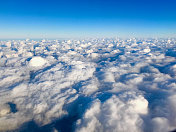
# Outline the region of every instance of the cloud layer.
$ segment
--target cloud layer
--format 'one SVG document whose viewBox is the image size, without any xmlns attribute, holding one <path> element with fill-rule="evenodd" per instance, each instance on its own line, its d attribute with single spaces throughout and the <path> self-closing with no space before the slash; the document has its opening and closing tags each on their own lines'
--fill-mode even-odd
<svg viewBox="0 0 176 132">
<path fill-rule="evenodd" d="M 95 132 L 109 131 L 116 132 L 116 131 L 123 132 L 131 131 L 136 132 L 162 132 L 171 131 L 176 129 L 176 105 L 175 101 L 176 97 L 176 59 L 175 49 L 176 39 L 146 39 L 142 40 L 133 38 L 124 40 L 120 39 L 96 39 L 59 41 L 59 40 L 36 41 L 32 40 L 22 40 L 0 41 L 0 101 L 0 131 L 15 130 L 19 131 L 22 129 L 28 130 L 28 126 L 23 125 L 32 121 L 37 125 L 40 130 L 44 128 L 50 131 L 58 131 Z M 66 120 L 65 125 L 60 124 Z"/>
</svg>

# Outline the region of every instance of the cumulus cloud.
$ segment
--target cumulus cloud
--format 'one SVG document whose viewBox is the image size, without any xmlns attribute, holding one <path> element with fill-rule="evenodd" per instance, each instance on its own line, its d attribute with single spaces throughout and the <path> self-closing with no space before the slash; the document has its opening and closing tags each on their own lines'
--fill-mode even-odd
<svg viewBox="0 0 176 132">
<path fill-rule="evenodd" d="M 84 115 L 79 124 L 77 131 L 84 132 L 89 131 L 93 132 L 96 131 L 100 132 L 101 131 L 110 131 L 114 132 L 119 131 L 126 131 L 130 130 L 135 132 L 140 131 L 142 131 L 143 120 L 140 116 L 140 115 L 144 115 L 148 113 L 148 101 L 141 95 L 135 95 L 135 93 L 131 92 L 124 93 L 118 96 L 113 95 L 112 97 L 103 103 L 102 103 L 98 100 L 92 103 L 91 107 L 86 111 Z"/>
<path fill-rule="evenodd" d="M 46 60 L 44 58 L 37 56 L 38 57 L 34 57 L 30 60 L 29 65 L 29 66 L 34 67 L 40 67 L 44 65 L 45 63 L 46 65 Z"/>
<path fill-rule="evenodd" d="M 176 84 L 175 80 L 176 74 L 175 43 L 175 39 L 133 39 L 96 39 L 74 40 L 44 40 L 40 41 L 30 40 L 22 40 L 0 41 L 0 123 L 0 131 L 19 130 L 26 123 L 34 121 L 39 129 L 46 128 L 50 131 L 61 131 L 65 128 L 69 129 L 68 131 L 92 132 L 117 131 L 122 132 L 130 131 L 139 132 L 159 132 L 172 131 L 176 129 L 176 105 L 175 101 L 176 97 Z"/>
<path fill-rule="evenodd" d="M 157 118 L 153 118 L 151 124 L 152 122 L 153 130 L 153 131 L 158 132 L 166 132 L 170 131 L 169 126 L 168 120 L 166 118 L 162 117 L 155 117 Z"/>
</svg>

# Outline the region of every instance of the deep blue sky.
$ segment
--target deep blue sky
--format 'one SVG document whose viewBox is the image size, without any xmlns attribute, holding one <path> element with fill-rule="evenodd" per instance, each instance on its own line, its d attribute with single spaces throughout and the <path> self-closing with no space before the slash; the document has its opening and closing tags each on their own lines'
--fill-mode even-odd
<svg viewBox="0 0 176 132">
<path fill-rule="evenodd" d="M 104 37 L 102 36 L 111 37 L 117 36 L 124 37 L 167 37 L 172 37 L 176 35 L 176 0 L 0 0 L 0 38 L 55 38 L 90 37 Z"/>
</svg>

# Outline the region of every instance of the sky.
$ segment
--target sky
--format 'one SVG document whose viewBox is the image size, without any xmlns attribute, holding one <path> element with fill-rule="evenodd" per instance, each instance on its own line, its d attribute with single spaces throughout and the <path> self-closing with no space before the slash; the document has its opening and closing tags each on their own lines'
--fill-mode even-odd
<svg viewBox="0 0 176 132">
<path fill-rule="evenodd" d="M 176 7 L 175 9 L 176 1 L 174 0 L 0 0 L 0 39 L 13 38 L 68 38 L 91 37 L 176 37 Z"/>
</svg>

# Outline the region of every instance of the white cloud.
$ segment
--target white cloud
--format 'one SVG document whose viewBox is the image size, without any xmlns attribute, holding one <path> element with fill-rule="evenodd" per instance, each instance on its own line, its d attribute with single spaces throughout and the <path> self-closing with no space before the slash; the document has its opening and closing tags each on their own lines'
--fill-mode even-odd
<svg viewBox="0 0 176 132">
<path fill-rule="evenodd" d="M 175 39 L 168 40 L 160 39 L 129 39 L 125 40 L 119 39 L 87 39 L 83 40 L 51 40 L 37 41 L 31 40 L 25 41 L 21 40 L 5 41 L 0 41 L 0 101 L 0 131 L 4 131 L 18 129 L 24 124 L 33 120 L 41 128 L 44 124 L 48 127 L 54 127 L 49 130 L 60 131 L 54 124 L 56 120 L 61 120 L 66 117 L 72 125 L 77 124 L 74 129 L 77 131 L 103 132 L 101 131 L 127 131 L 142 132 L 149 131 L 153 132 L 158 131 L 171 131 L 176 129 L 176 105 L 175 100 L 176 91 L 175 76 L 176 70 L 174 53 L 175 51 L 174 43 Z M 9 102 L 15 105 L 16 111 L 14 112 Z M 71 117 L 80 117 L 78 120 Z M 60 127 L 68 127 L 64 125 Z M 51 123 L 52 125 L 47 125 Z"/>
<path fill-rule="evenodd" d="M 155 117 L 157 118 L 153 118 L 151 124 L 152 122 L 153 130 L 153 131 L 158 132 L 166 132 L 171 131 L 169 128 L 169 124 L 167 119 L 163 117 Z"/>
<path fill-rule="evenodd" d="M 40 67 L 46 64 L 46 60 L 44 58 L 37 56 L 38 57 L 34 57 L 30 60 L 29 65 L 32 67 Z"/>
<path fill-rule="evenodd" d="M 78 127 L 77 131 L 83 132 L 86 131 L 92 131 L 90 132 L 97 131 L 110 131 L 114 132 L 119 131 L 128 131 L 128 130 L 136 132 L 142 131 L 143 119 L 139 116 L 142 114 L 147 114 L 148 112 L 148 101 L 141 95 L 137 95 L 134 93 L 128 92 L 127 94 L 126 92 L 118 96 L 113 95 L 111 98 L 106 101 L 107 102 L 102 103 L 98 100 L 95 101 L 91 106 L 85 113 L 82 120 Z"/>
</svg>

